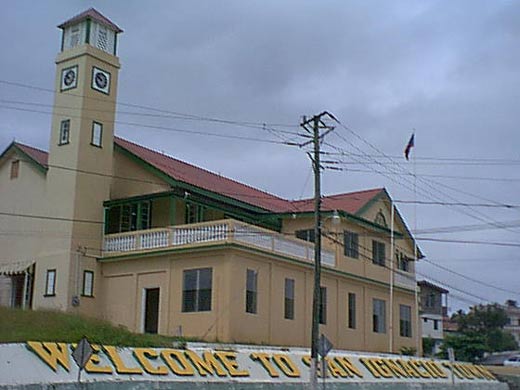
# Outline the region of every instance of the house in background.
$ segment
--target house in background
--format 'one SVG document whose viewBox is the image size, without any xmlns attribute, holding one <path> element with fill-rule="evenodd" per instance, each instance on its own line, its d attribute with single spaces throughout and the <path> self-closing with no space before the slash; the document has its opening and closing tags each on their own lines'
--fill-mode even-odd
<svg viewBox="0 0 520 390">
<path fill-rule="evenodd" d="M 520 308 L 515 300 L 507 300 L 503 307 L 508 317 L 508 324 L 504 328 L 504 330 L 512 334 L 519 345 L 520 345 Z"/>
<path fill-rule="evenodd" d="M 432 352 L 434 354 L 440 351 L 440 345 L 442 344 L 444 336 L 444 326 L 443 321 L 446 309 L 447 309 L 447 295 L 449 291 L 443 288 L 425 280 L 422 280 L 417 283 L 420 289 L 420 308 L 419 306 L 422 329 L 422 339 L 430 338 L 434 341 Z"/>
<path fill-rule="evenodd" d="M 56 60 L 55 105 L 53 113 L 49 153 L 14 141 L 0 156 L 0 222 L 8 234 L 0 235 L 0 302 L 4 305 L 67 311 L 102 318 L 133 331 L 187 336 L 204 340 L 308 347 L 310 341 L 313 277 L 313 200 L 289 201 L 114 136 L 114 124 L 119 63 L 116 53 L 119 27 L 92 8 L 60 25 L 62 32 L 62 49 Z M 414 251 L 422 256 L 397 209 L 392 214 L 390 194 L 379 188 L 323 197 L 323 264 L 320 309 L 320 330 L 340 349 L 389 352 L 419 346 L 420 332 L 416 329 L 417 313 Z M 391 250 L 390 218 L 394 214 L 395 249 Z"/>
</svg>

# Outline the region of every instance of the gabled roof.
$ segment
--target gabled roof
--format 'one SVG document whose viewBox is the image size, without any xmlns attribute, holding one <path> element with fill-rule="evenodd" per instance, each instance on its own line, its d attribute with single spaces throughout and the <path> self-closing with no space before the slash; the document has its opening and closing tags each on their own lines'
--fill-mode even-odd
<svg viewBox="0 0 520 390">
<path fill-rule="evenodd" d="M 23 144 L 13 141 L 0 155 L 0 160 L 11 150 L 17 151 L 25 156 L 41 170 L 46 171 L 48 167 L 48 152 Z"/>
<path fill-rule="evenodd" d="M 63 29 L 70 25 L 80 21 L 84 19 L 91 19 L 96 21 L 108 27 L 118 33 L 124 32 L 119 27 L 104 16 L 95 9 L 91 8 L 77 15 L 57 26 L 58 28 Z"/>
<path fill-rule="evenodd" d="M 48 165 L 48 152 L 26 145 L 17 142 L 13 142 L 14 146 L 19 149 L 33 160 L 43 168 L 47 169 Z"/>
<path fill-rule="evenodd" d="M 325 211 L 341 210 L 352 214 L 356 214 L 367 204 L 384 190 L 382 187 L 374 189 L 359 191 L 348 193 L 344 193 L 322 197 L 322 210 Z M 291 202 L 295 210 L 302 212 L 312 212 L 314 209 L 314 199 L 304 199 L 306 200 L 295 201 Z"/>
<path fill-rule="evenodd" d="M 174 180 L 184 183 L 221 195 L 225 196 L 262 209 L 269 213 L 305 213 L 314 211 L 313 199 L 307 199 L 295 201 L 290 201 L 222 176 L 172 157 L 118 137 L 114 137 L 114 144 L 133 155 L 142 162 L 156 169 Z M 383 187 L 369 190 L 325 196 L 322 199 L 322 211 L 340 210 L 354 215 L 384 191 Z M 2 156 L 13 147 L 17 149 L 26 155 L 41 168 L 46 170 L 48 166 L 48 152 L 17 142 L 13 142 L 4 152 Z"/>
<path fill-rule="evenodd" d="M 290 209 L 290 202 L 286 200 L 273 195 L 203 169 L 128 141 L 115 136 L 114 141 L 116 145 L 130 152 L 146 163 L 158 169 L 173 179 L 222 195 L 274 212 L 282 212 Z"/>
</svg>

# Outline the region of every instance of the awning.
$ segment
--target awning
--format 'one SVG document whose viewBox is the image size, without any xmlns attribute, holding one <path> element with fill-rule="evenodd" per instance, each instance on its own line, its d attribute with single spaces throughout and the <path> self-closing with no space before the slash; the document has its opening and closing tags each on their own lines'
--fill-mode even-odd
<svg viewBox="0 0 520 390">
<path fill-rule="evenodd" d="M 31 266 L 36 262 L 34 260 L 30 260 L 28 261 L 21 261 L 6 263 L 0 263 L 0 275 L 6 275 L 19 274 L 24 272 Z"/>
</svg>

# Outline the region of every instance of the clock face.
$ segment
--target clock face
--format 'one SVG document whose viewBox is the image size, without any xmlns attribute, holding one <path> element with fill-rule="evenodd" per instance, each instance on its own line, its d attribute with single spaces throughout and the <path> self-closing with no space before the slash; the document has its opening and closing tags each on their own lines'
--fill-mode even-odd
<svg viewBox="0 0 520 390">
<path fill-rule="evenodd" d="M 92 88 L 105 94 L 109 94 L 110 86 L 110 73 L 99 68 L 93 66 L 92 77 Z"/>
<path fill-rule="evenodd" d="M 107 87 L 108 81 L 107 76 L 103 73 L 100 72 L 95 75 L 95 83 L 98 88 L 103 89 Z"/>
<path fill-rule="evenodd" d="M 61 91 L 62 91 L 74 88 L 77 86 L 77 81 L 78 69 L 77 65 L 72 67 L 66 68 L 62 70 L 61 77 Z"/>
</svg>

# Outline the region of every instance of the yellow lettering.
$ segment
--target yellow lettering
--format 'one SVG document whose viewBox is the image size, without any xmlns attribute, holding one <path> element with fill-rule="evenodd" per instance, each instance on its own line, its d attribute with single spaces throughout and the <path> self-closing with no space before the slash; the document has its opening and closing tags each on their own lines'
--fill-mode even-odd
<svg viewBox="0 0 520 390">
<path fill-rule="evenodd" d="M 461 374 L 468 379 L 474 379 L 474 377 L 471 371 L 468 370 L 464 364 L 458 364 L 457 362 L 456 367 L 456 368 L 460 370 Z"/>
<path fill-rule="evenodd" d="M 360 378 L 363 378 L 363 374 L 352 362 L 348 357 L 344 356 L 342 357 L 336 357 L 335 359 L 338 364 L 340 364 L 341 367 L 346 370 L 349 376 L 349 377 L 353 377 L 354 375 Z"/>
<path fill-rule="evenodd" d="M 311 357 L 307 355 L 302 357 L 302 361 L 306 366 L 310 367 L 311 363 Z"/>
<path fill-rule="evenodd" d="M 396 363 L 402 367 L 408 375 L 410 377 L 418 378 L 422 377 L 420 375 L 414 367 L 410 365 L 408 360 L 404 360 L 398 359 L 397 361 L 396 359 Z"/>
<path fill-rule="evenodd" d="M 224 371 L 212 352 L 206 350 L 203 354 L 203 357 L 201 357 L 195 352 L 187 349 L 184 353 L 188 358 L 201 376 L 212 375 L 216 374 L 221 377 L 228 374 Z"/>
<path fill-rule="evenodd" d="M 385 365 L 389 368 L 393 375 L 399 378 L 402 377 L 408 377 L 408 373 L 405 372 L 394 360 L 386 359 L 384 361 Z"/>
<path fill-rule="evenodd" d="M 62 366 L 68 373 L 70 366 L 69 355 L 67 346 L 65 343 L 43 342 L 30 341 L 26 343 L 30 349 L 54 371 L 57 371 L 58 364 Z"/>
<path fill-rule="evenodd" d="M 390 369 L 386 366 L 384 360 L 379 358 L 371 358 L 373 364 L 378 370 L 381 375 L 385 378 L 393 378 L 394 376 Z"/>
<path fill-rule="evenodd" d="M 464 379 L 464 378 L 459 372 L 455 366 L 448 362 L 443 362 L 442 364 L 443 366 L 448 368 L 453 374 L 453 375 L 457 377 L 457 378 Z"/>
<path fill-rule="evenodd" d="M 249 377 L 250 373 L 246 370 L 240 371 L 236 359 L 237 354 L 235 352 L 227 351 L 218 351 L 214 353 L 221 362 L 226 369 L 231 377 Z"/>
<path fill-rule="evenodd" d="M 480 372 L 481 372 L 486 379 L 494 380 L 495 382 L 496 378 L 487 368 L 486 368 L 480 365 L 475 365 L 474 367 Z"/>
<path fill-rule="evenodd" d="M 109 358 L 113 364 L 117 373 L 119 374 L 140 375 L 142 374 L 142 370 L 138 367 L 130 367 L 126 366 L 118 352 L 116 347 L 112 346 L 103 346 L 104 351 L 106 352 Z"/>
<path fill-rule="evenodd" d="M 333 377 L 340 377 L 344 378 L 349 376 L 347 372 L 337 363 L 336 363 L 334 359 L 325 358 L 325 359 L 327 363 L 328 370 Z"/>
<path fill-rule="evenodd" d="M 155 360 L 160 356 L 154 349 L 142 348 L 134 348 L 133 352 L 134 356 L 146 373 L 153 375 L 167 375 L 168 373 L 167 367 L 162 365 L 156 367 L 151 364 L 149 360 Z"/>
<path fill-rule="evenodd" d="M 412 360 L 410 358 L 409 363 L 412 367 L 413 366 L 422 378 L 431 378 L 431 376 L 428 372 L 424 370 L 420 361 Z M 422 367 L 422 371 L 421 369 Z"/>
<path fill-rule="evenodd" d="M 381 378 L 382 375 L 377 367 L 374 365 L 373 364 L 370 358 L 359 358 L 360 362 L 368 369 L 375 378 Z"/>
<path fill-rule="evenodd" d="M 432 360 L 428 361 L 424 361 L 423 363 L 430 369 L 430 373 L 434 372 L 435 376 L 433 377 L 442 378 L 447 378 L 448 376 L 446 372 L 442 369 L 438 363 Z"/>
<path fill-rule="evenodd" d="M 161 351 L 161 357 L 168 366 L 173 373 L 179 376 L 194 376 L 195 373 L 182 351 L 175 350 L 171 349 L 165 349 Z"/>
<path fill-rule="evenodd" d="M 96 345 L 92 345 L 93 353 L 91 357 L 85 366 L 85 370 L 87 373 L 106 374 L 112 374 L 112 370 L 111 366 L 100 366 L 101 359 L 99 358 L 98 354 L 101 350 L 100 346 Z"/>
<path fill-rule="evenodd" d="M 273 366 L 270 361 L 270 355 L 266 353 L 262 353 L 258 352 L 259 353 L 254 353 L 250 354 L 250 358 L 254 361 L 259 361 L 263 367 L 268 373 L 271 377 L 279 377 L 279 373 L 277 371 Z"/>
<path fill-rule="evenodd" d="M 274 354 L 273 356 L 273 360 L 278 367 L 283 371 L 286 376 L 291 377 L 300 377 L 300 373 L 299 369 L 295 366 L 291 359 L 286 355 L 282 354 Z"/>
</svg>

